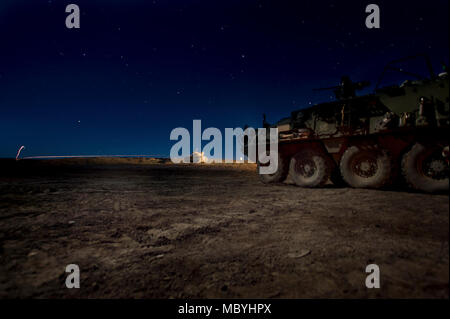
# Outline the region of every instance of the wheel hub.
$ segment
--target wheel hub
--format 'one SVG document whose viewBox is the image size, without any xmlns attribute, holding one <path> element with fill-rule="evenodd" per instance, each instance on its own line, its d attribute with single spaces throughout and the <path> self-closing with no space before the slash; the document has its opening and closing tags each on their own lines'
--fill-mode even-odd
<svg viewBox="0 0 450 319">
<path fill-rule="evenodd" d="M 316 169 L 316 167 L 313 161 L 309 160 L 297 160 L 296 171 L 301 175 L 305 177 L 309 177 L 313 176 Z"/>
<path fill-rule="evenodd" d="M 365 178 L 373 176 L 376 172 L 378 168 L 377 165 L 376 160 L 372 159 L 374 158 L 370 158 L 364 157 L 366 158 L 362 158 L 356 159 L 353 168 L 355 173 L 360 176 Z"/>
<path fill-rule="evenodd" d="M 445 162 L 443 158 L 433 157 L 423 162 L 423 173 L 427 176 L 433 179 L 439 180 L 444 179 L 448 177 L 448 167 Z"/>
</svg>

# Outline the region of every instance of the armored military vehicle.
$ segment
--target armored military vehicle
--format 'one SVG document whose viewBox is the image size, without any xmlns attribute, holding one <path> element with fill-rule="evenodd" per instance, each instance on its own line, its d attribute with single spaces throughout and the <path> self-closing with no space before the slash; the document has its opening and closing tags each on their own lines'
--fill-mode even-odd
<svg viewBox="0 0 450 319">
<path fill-rule="evenodd" d="M 425 192 L 447 191 L 449 187 L 449 145 L 448 141 L 449 125 L 449 79 L 446 66 L 441 74 L 434 74 L 429 58 L 423 54 L 390 62 L 383 71 L 372 94 L 357 96 L 356 92 L 368 86 L 368 82 L 353 83 L 349 77 L 342 77 L 340 85 L 328 89 L 333 89 L 336 96 L 334 101 L 319 104 L 292 112 L 290 117 L 285 118 L 272 126 L 264 120 L 264 127 L 277 127 L 279 134 L 279 163 L 277 172 L 270 175 L 260 175 L 262 181 L 268 183 L 285 181 L 289 173 L 291 179 L 300 187 L 319 187 L 330 180 L 336 184 L 345 184 L 357 188 L 381 188 L 401 179 L 414 188 Z M 407 71 L 399 66 L 416 59 L 425 60 L 428 74 L 424 76 Z M 382 86 L 383 80 L 390 72 L 397 72 L 409 79 L 395 85 Z"/>
</svg>

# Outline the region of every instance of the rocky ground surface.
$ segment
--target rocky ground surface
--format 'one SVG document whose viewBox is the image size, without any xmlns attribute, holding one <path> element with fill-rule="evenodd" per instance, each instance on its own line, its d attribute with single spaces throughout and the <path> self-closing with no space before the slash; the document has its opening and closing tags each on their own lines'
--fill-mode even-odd
<svg viewBox="0 0 450 319">
<path fill-rule="evenodd" d="M 260 183 L 254 165 L 175 165 L 156 160 L 118 160 L 0 161 L 0 297 L 67 298 L 377 298 L 449 298 L 449 195 L 433 195 L 401 190 L 376 190 L 337 188 L 332 185 L 319 189 L 304 189 L 288 184 L 267 185 Z M 381 289 L 367 289 L 365 285 L 367 264 L 378 264 L 381 274 Z M 81 289 L 67 289 L 65 266 L 77 263 L 81 272 Z"/>
</svg>

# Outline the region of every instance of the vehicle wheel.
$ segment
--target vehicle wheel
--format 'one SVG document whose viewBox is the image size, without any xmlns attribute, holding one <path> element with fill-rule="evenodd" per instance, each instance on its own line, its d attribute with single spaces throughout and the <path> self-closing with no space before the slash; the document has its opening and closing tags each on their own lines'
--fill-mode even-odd
<svg viewBox="0 0 450 319">
<path fill-rule="evenodd" d="M 275 183 L 282 182 L 287 178 L 289 167 L 289 160 L 279 154 L 278 155 L 278 166 L 277 171 L 273 174 L 259 174 L 259 169 L 261 165 L 258 160 L 257 170 L 258 168 L 258 173 L 262 182 L 265 183 Z"/>
<path fill-rule="evenodd" d="M 410 151 L 403 156 L 402 161 L 402 173 L 407 183 L 415 189 L 427 192 L 449 191 L 449 168 L 442 154 L 442 148 L 437 146 L 438 145 L 427 146 L 417 143 L 412 147 Z"/>
<path fill-rule="evenodd" d="M 390 183 L 392 179 L 392 166 L 391 159 L 387 152 L 373 147 L 373 148 L 357 146 L 352 146 L 345 151 L 340 162 L 340 172 L 345 182 L 352 187 L 359 188 L 380 188 Z"/>
<path fill-rule="evenodd" d="M 298 152 L 291 160 L 289 169 L 289 173 L 293 181 L 299 186 L 312 188 L 324 185 L 330 177 L 332 166 L 330 165 L 330 161 L 323 152 L 322 152 L 309 149 Z"/>
<path fill-rule="evenodd" d="M 337 187 L 343 187 L 348 186 L 346 182 L 344 180 L 340 172 L 340 171 L 339 167 L 336 167 L 331 173 L 330 178 L 331 182 Z"/>
</svg>

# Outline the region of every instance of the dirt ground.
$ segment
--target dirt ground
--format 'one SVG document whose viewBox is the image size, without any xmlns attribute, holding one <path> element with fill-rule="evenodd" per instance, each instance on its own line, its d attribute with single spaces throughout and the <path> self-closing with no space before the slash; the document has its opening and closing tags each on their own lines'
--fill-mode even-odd
<svg viewBox="0 0 450 319">
<path fill-rule="evenodd" d="M 174 165 L 147 159 L 115 159 L 117 160 L 0 161 L 0 298 L 32 297 L 37 298 L 370 298 L 449 298 L 449 195 L 431 195 L 402 190 L 374 190 L 328 187 L 320 189 L 304 189 L 288 184 L 265 185 L 259 182 L 254 165 Z M 365 285 L 365 267 L 373 262 L 380 267 L 381 289 L 367 289 Z M 81 272 L 81 289 L 67 289 L 65 267 L 69 264 L 78 264 Z"/>
</svg>

